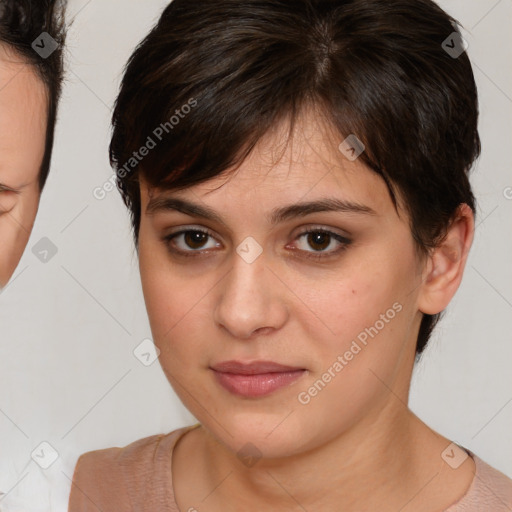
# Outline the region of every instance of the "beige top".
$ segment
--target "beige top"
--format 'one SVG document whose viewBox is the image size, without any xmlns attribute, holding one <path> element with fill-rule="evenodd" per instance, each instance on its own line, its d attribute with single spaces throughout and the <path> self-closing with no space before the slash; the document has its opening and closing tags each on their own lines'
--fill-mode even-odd
<svg viewBox="0 0 512 512">
<path fill-rule="evenodd" d="M 171 470 L 172 450 L 181 436 L 189 430 L 198 425 L 178 429 L 166 435 L 162 434 L 140 439 L 122 448 L 115 447 L 86 453 L 79 458 L 75 470 L 69 504 L 68 512 L 158 512 L 179 512 L 173 492 Z M 465 495 L 458 501 L 444 512 L 512 512 L 512 480 L 487 464 L 467 450 L 474 460 L 476 467 L 475 477 Z"/>
</svg>

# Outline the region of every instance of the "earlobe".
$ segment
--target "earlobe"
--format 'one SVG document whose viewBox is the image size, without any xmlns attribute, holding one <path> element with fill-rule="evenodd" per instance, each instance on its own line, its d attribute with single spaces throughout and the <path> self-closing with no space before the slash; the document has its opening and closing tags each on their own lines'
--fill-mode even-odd
<svg viewBox="0 0 512 512">
<path fill-rule="evenodd" d="M 458 208 L 442 242 L 432 251 L 424 268 L 423 280 L 418 298 L 418 309 L 423 313 L 433 315 L 439 313 L 445 309 L 455 294 L 461 282 L 467 258 L 474 237 L 474 217 L 473 212 L 467 204 L 463 203 Z"/>
</svg>

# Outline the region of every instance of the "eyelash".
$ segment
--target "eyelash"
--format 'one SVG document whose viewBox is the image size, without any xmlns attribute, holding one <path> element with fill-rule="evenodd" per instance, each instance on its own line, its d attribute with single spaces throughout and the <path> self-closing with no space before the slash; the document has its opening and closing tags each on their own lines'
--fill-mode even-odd
<svg viewBox="0 0 512 512">
<path fill-rule="evenodd" d="M 324 259 L 338 255 L 349 247 L 352 241 L 349 239 L 336 233 L 323 228 L 313 228 L 298 234 L 296 240 L 308 235 L 321 233 L 332 237 L 342 245 L 336 250 L 327 252 L 323 251 L 312 251 L 314 252 L 299 250 L 297 251 L 304 253 L 304 257 L 315 260 Z M 185 229 L 166 236 L 162 239 L 170 252 L 186 257 L 197 257 L 206 251 L 202 250 L 195 250 L 185 251 L 171 247 L 171 241 L 181 235 L 189 233 L 202 233 L 212 238 L 216 238 L 210 231 L 201 229 Z M 205 250 L 209 251 L 210 249 Z"/>
</svg>

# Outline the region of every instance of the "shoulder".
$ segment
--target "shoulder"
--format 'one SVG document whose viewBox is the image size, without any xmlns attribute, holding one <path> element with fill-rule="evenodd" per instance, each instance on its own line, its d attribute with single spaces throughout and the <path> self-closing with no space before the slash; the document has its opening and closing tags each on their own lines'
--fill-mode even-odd
<svg viewBox="0 0 512 512">
<path fill-rule="evenodd" d="M 82 454 L 79 458 L 76 465 L 74 475 L 74 479 L 77 483 L 82 482 L 92 481 L 100 483 L 106 480 L 110 483 L 123 484 L 121 475 L 123 466 L 129 466 L 133 470 L 140 468 L 144 468 L 147 464 L 158 451 L 159 445 L 178 431 L 174 431 L 167 435 L 161 434 L 148 437 L 135 441 L 124 447 L 115 447 L 92 451 Z"/>
<path fill-rule="evenodd" d="M 158 490 L 158 481 L 165 481 L 165 477 L 170 470 L 172 449 L 181 435 L 193 427 L 184 427 L 165 434 L 153 435 L 136 441 L 124 447 L 116 447 L 88 452 L 80 456 L 75 467 L 69 503 L 69 512 L 80 512 L 102 510 L 130 510 L 134 500 L 141 499 L 150 491 L 150 487 Z"/>
<path fill-rule="evenodd" d="M 494 511 L 503 510 L 512 510 L 512 480 L 504 474 L 486 463 L 478 457 L 474 456 L 476 465 L 476 472 L 475 476 L 480 495 L 494 505 Z M 482 501 L 482 505 L 486 505 L 486 501 Z"/>
<path fill-rule="evenodd" d="M 474 478 L 470 487 L 462 499 L 447 510 L 446 512 L 479 512 L 483 510 L 491 510 L 494 512 L 507 512 L 512 510 L 512 480 L 503 473 L 492 467 L 477 456 L 470 452 L 475 462 L 476 469 Z"/>
</svg>

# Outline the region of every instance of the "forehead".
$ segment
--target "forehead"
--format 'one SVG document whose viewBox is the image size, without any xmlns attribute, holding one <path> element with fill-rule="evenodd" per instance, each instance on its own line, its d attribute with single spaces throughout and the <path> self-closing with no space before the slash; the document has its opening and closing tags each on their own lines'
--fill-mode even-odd
<svg viewBox="0 0 512 512">
<path fill-rule="evenodd" d="M 379 175 L 365 165 L 360 158 L 349 160 L 339 146 L 344 140 L 319 114 L 307 110 L 296 121 L 291 132 L 288 120 L 277 123 L 265 134 L 238 168 L 229 169 L 207 181 L 179 191 L 148 187 L 147 181 L 141 176 L 141 191 L 143 212 L 149 201 L 162 196 L 173 196 L 201 200 L 224 209 L 230 208 L 254 212 L 272 208 L 275 204 L 309 201 L 322 197 L 338 197 L 355 203 L 371 205 L 371 208 L 384 214 L 394 208 L 385 182 Z"/>
<path fill-rule="evenodd" d="M 37 178 L 44 153 L 47 116 L 47 99 L 45 86 L 33 68 L 0 45 L 0 183 L 15 187 L 32 181 Z"/>
</svg>

